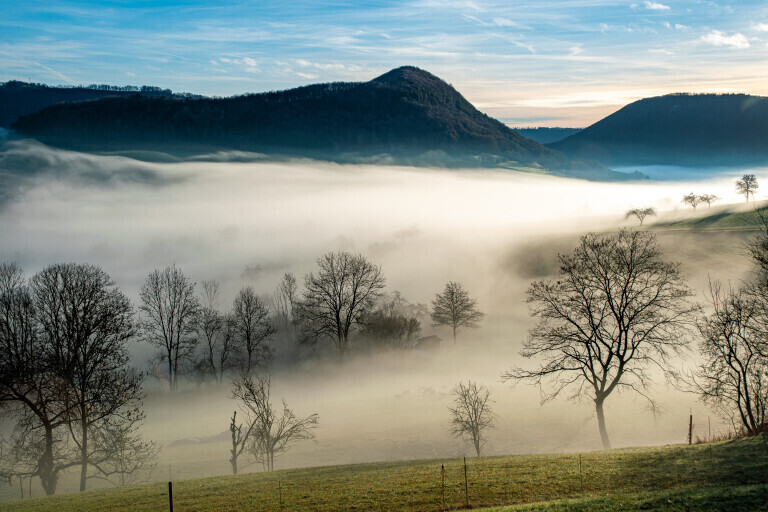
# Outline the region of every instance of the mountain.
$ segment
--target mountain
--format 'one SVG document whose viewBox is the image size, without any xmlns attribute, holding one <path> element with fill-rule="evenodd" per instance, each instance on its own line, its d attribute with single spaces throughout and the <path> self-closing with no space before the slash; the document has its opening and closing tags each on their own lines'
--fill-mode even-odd
<svg viewBox="0 0 768 512">
<path fill-rule="evenodd" d="M 561 153 L 526 138 L 476 109 L 450 85 L 432 74 L 414 67 L 400 67 L 365 83 L 338 82 L 312 85 L 290 90 L 225 98 L 175 98 L 138 95 L 104 98 L 90 101 L 52 105 L 37 113 L 21 117 L 12 127 L 17 131 L 53 145 L 83 150 L 102 151 L 151 150 L 190 152 L 209 152 L 225 149 L 325 159 L 335 161 L 451 166 L 502 167 L 575 176 L 591 179 L 636 179 L 643 176 L 616 173 L 599 164 L 570 159 Z"/>
<path fill-rule="evenodd" d="M 525 137 L 540 143 L 545 144 L 556 142 L 581 131 L 582 128 L 545 127 L 544 127 L 537 127 L 533 128 L 512 128 Z"/>
<path fill-rule="evenodd" d="M 664 96 L 644 99 L 630 104 L 578 133 L 547 146 L 573 157 L 593 159 L 609 165 L 644 165 L 661 164 L 695 166 L 706 166 L 768 163 L 768 98 L 741 94 L 672 94 Z"/>
<path fill-rule="evenodd" d="M 31 114 L 51 105 L 63 102 L 89 100 L 111 96 L 129 96 L 139 93 L 146 96 L 174 96 L 181 97 L 190 95 L 178 95 L 167 89 L 149 86 L 125 86 L 121 87 L 95 84 L 82 87 L 54 87 L 41 84 L 11 81 L 0 84 L 0 127 L 9 128 L 19 117 Z"/>
</svg>

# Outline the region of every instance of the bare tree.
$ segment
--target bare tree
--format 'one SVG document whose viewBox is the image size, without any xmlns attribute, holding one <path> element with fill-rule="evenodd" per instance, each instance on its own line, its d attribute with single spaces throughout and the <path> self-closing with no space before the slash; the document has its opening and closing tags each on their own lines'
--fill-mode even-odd
<svg viewBox="0 0 768 512">
<path fill-rule="evenodd" d="M 758 432 L 766 423 L 768 408 L 768 345 L 764 338 L 765 326 L 761 323 L 759 301 L 765 297 L 752 296 L 743 289 L 723 291 L 719 282 L 710 283 L 710 303 L 714 311 L 699 322 L 698 326 L 701 336 L 700 351 L 704 359 L 691 379 L 695 390 L 705 403 L 713 406 L 729 418 L 735 418 L 750 433 Z"/>
<path fill-rule="evenodd" d="M 701 196 L 699 196 L 691 192 L 690 194 L 684 195 L 681 202 L 688 205 L 692 206 L 695 211 L 698 204 L 702 202 Z"/>
<path fill-rule="evenodd" d="M 235 328 L 245 352 L 244 370 L 249 373 L 257 366 L 261 366 L 265 364 L 271 359 L 272 353 L 267 343 L 271 337 L 276 331 L 269 320 L 269 311 L 264 301 L 258 297 L 252 287 L 248 286 L 241 289 L 234 301 L 232 313 Z"/>
<path fill-rule="evenodd" d="M 484 431 L 493 428 L 496 416 L 493 412 L 490 405 L 490 391 L 483 385 L 478 386 L 475 382 L 469 380 L 465 386 L 461 381 L 453 390 L 454 399 L 453 404 L 449 408 L 452 418 L 452 427 L 451 431 L 454 436 L 468 439 L 474 447 L 479 458 L 484 442 Z"/>
<path fill-rule="evenodd" d="M 653 408 L 654 403 L 647 391 L 649 367 L 658 367 L 671 374 L 675 372 L 668 363 L 670 355 L 681 352 L 687 344 L 685 327 L 696 308 L 689 300 L 693 293 L 684 282 L 677 264 L 664 261 L 654 235 L 648 232 L 623 230 L 614 235 L 599 235 L 591 233 L 583 236 L 572 255 L 559 255 L 560 267 L 558 281 L 534 282 L 526 293 L 532 315 L 541 321 L 531 330 L 521 353 L 523 357 L 541 359 L 541 366 L 533 371 L 514 367 L 502 375 L 504 380 L 529 380 L 543 388 L 546 381 L 551 381 L 552 389 L 544 399 L 551 399 L 570 388 L 573 397 L 588 396 L 594 401 L 603 447 L 610 448 L 603 408 L 605 400 L 617 389 L 631 390 L 646 398 Z"/>
<path fill-rule="evenodd" d="M 721 199 L 721 198 L 713 194 L 704 194 L 699 196 L 700 202 L 705 203 L 711 208 L 711 204 Z"/>
<path fill-rule="evenodd" d="M 632 209 L 628 210 L 625 214 L 625 219 L 634 216 L 640 221 L 640 224 L 642 227 L 644 219 L 648 216 L 656 216 L 657 214 L 655 208 L 650 207 L 648 208 L 640 208 Z"/>
<path fill-rule="evenodd" d="M 233 398 L 240 400 L 240 404 L 248 419 L 249 431 L 244 437 L 248 442 L 249 451 L 257 461 L 262 463 L 269 472 L 274 469 L 274 457 L 286 451 L 297 441 L 314 439 L 314 430 L 318 427 L 319 417 L 316 413 L 304 418 L 298 418 L 282 399 L 282 414 L 272 406 L 270 395 L 271 382 L 269 376 L 254 378 L 244 373 L 234 383 Z M 235 437 L 233 431 L 233 447 Z"/>
<path fill-rule="evenodd" d="M 91 432 L 109 421 L 140 414 L 142 394 L 140 374 L 128 366 L 127 344 L 135 335 L 132 307 L 127 297 L 120 292 L 107 274 L 97 266 L 82 264 L 55 264 L 44 269 L 33 277 L 30 284 L 35 300 L 35 306 L 44 341 L 52 355 L 51 360 L 55 373 L 69 388 L 67 395 L 68 427 L 80 459 L 80 490 L 85 491 L 89 466 L 98 464 L 100 455 L 89 443 Z"/>
<path fill-rule="evenodd" d="M 0 268 L 0 400 L 18 420 L 17 433 L 10 441 L 12 445 L 4 450 L 17 461 L 4 468 L 3 473 L 13 475 L 23 465 L 25 475 L 39 477 L 44 490 L 48 495 L 55 494 L 60 472 L 76 464 L 73 459 L 62 456 L 62 446 L 66 441 L 59 431 L 68 424 L 69 386 L 56 376 L 51 348 L 45 343 L 38 322 L 34 298 L 19 265 L 3 263 Z"/>
<path fill-rule="evenodd" d="M 101 459 L 95 465 L 98 472 L 90 477 L 103 480 L 120 487 L 149 481 L 154 470 L 158 466 L 156 461 L 159 449 L 155 442 L 147 440 L 141 435 L 140 428 L 143 423 L 143 415 L 129 416 L 106 422 L 98 432 L 97 441 Z"/>
<path fill-rule="evenodd" d="M 745 174 L 740 179 L 736 181 L 736 189 L 737 193 L 744 195 L 747 202 L 749 201 L 749 196 L 752 195 L 754 200 L 754 195 L 755 191 L 759 188 L 759 185 L 756 176 L 753 174 Z"/>
<path fill-rule="evenodd" d="M 452 327 L 454 343 L 456 344 L 457 331 L 460 327 L 475 328 L 479 326 L 478 322 L 483 318 L 484 314 L 477 307 L 477 300 L 470 298 L 469 294 L 460 283 L 451 281 L 447 283 L 443 292 L 436 295 L 435 299 L 431 302 L 432 307 L 431 318 L 435 326 L 443 325 Z"/>
<path fill-rule="evenodd" d="M 295 319 L 294 310 L 299 299 L 297 281 L 295 275 L 291 273 L 285 273 L 278 285 L 272 299 L 275 314 L 278 319 L 279 330 L 284 331 L 290 329 L 295 323 Z"/>
<path fill-rule="evenodd" d="M 198 361 L 197 367 L 204 377 L 211 374 L 216 382 L 221 383 L 225 372 L 234 367 L 234 360 L 237 355 L 235 335 L 235 323 L 231 314 L 223 314 L 218 310 L 220 301 L 219 283 L 215 281 L 202 281 L 201 306 L 199 315 L 198 326 L 202 340 L 202 357 Z"/>
<path fill-rule="evenodd" d="M 297 313 L 296 310 L 299 299 L 298 285 L 295 275 L 291 273 L 285 273 L 283 277 L 278 284 L 276 289 L 270 298 L 271 308 L 274 314 L 274 323 L 278 332 L 279 348 L 283 355 L 293 362 L 298 362 L 300 355 L 300 345 Z"/>
<path fill-rule="evenodd" d="M 178 376 L 184 365 L 193 355 L 197 343 L 196 332 L 200 304 L 194 293 L 194 283 L 174 264 L 161 271 L 156 270 L 149 275 L 140 292 L 141 303 L 140 310 L 145 314 L 141 326 L 144 338 L 147 342 L 158 347 L 162 352 L 162 359 L 168 367 L 168 377 L 170 389 L 175 391 L 178 386 Z"/>
<path fill-rule="evenodd" d="M 314 344 L 325 339 L 330 340 L 334 345 L 341 361 L 348 349 L 350 333 L 374 306 L 376 300 L 380 295 L 385 283 L 380 267 L 374 265 L 361 255 L 356 255 L 346 252 L 326 253 L 316 261 L 319 267 L 317 275 L 311 273 L 305 276 L 305 291 L 302 299 L 297 305 L 297 312 L 300 318 L 302 343 Z"/>
<path fill-rule="evenodd" d="M 229 461 L 234 475 L 238 474 L 238 461 L 240 456 L 246 448 L 249 439 L 254 425 L 252 421 L 248 423 L 246 430 L 243 433 L 243 424 L 237 424 L 236 419 L 237 411 L 234 411 L 231 420 L 230 427 L 232 446 L 230 453 L 230 457 Z"/>
</svg>

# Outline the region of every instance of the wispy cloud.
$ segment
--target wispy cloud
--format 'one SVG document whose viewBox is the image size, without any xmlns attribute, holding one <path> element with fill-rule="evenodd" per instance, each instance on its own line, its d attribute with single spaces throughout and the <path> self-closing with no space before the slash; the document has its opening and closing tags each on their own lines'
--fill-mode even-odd
<svg viewBox="0 0 768 512">
<path fill-rule="evenodd" d="M 654 2 L 646 0 L 644 3 L 645 8 L 651 10 L 661 10 L 666 11 L 671 9 L 671 7 L 662 3 Z"/>
<path fill-rule="evenodd" d="M 742 33 L 735 33 L 731 35 L 727 35 L 723 32 L 718 30 L 711 30 L 709 33 L 701 37 L 701 40 L 707 43 L 717 46 L 723 46 L 738 49 L 745 49 L 751 46 L 749 41 Z"/>
<path fill-rule="evenodd" d="M 758 23 L 752 26 L 753 29 L 760 32 L 768 32 L 768 23 Z"/>
</svg>

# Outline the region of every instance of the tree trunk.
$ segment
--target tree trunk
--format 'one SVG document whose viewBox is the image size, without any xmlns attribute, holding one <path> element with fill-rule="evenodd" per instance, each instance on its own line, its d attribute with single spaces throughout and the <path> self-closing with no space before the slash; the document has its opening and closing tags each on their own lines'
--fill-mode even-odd
<svg viewBox="0 0 768 512">
<path fill-rule="evenodd" d="M 237 475 L 238 473 L 238 467 L 237 458 L 234 454 L 230 460 L 232 468 L 233 474 L 233 475 Z"/>
<path fill-rule="evenodd" d="M 87 471 L 88 463 L 88 447 L 87 424 L 87 420 L 85 419 L 84 406 L 81 410 L 82 417 L 81 422 L 82 433 L 81 434 L 81 461 L 80 484 L 80 493 L 86 490 Z"/>
<path fill-rule="evenodd" d="M 603 409 L 604 397 L 600 397 L 595 399 L 596 410 L 599 429 L 602 443 L 604 449 L 610 449 L 611 446 L 605 423 L 604 413 Z"/>
<path fill-rule="evenodd" d="M 55 495 L 57 484 L 57 473 L 54 467 L 53 452 L 53 437 L 52 428 L 46 424 L 45 429 L 45 447 L 42 455 L 39 460 L 38 464 L 40 481 L 46 495 Z"/>
<path fill-rule="evenodd" d="M 453 335 L 454 345 L 456 345 L 456 338 L 457 326 L 455 325 L 453 325 Z"/>
</svg>

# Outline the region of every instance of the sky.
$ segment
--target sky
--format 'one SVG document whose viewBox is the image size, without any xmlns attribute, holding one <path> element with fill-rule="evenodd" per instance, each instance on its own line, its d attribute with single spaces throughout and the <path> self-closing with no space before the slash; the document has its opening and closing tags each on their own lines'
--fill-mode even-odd
<svg viewBox="0 0 768 512">
<path fill-rule="evenodd" d="M 231 2 L 187 0 L 26 0 L 18 2 L 4 0 L 0 28 L 0 81 L 19 80 L 56 84 L 156 85 L 176 91 L 221 96 L 285 89 L 318 82 L 341 81 L 367 81 L 397 66 L 412 65 L 428 70 L 454 86 L 480 110 L 512 126 L 586 126 L 640 98 L 675 92 L 743 92 L 768 96 L 768 3 L 763 1 L 647 0 L 612 1 L 604 0 L 507 0 L 302 1 L 271 0 Z"/>
</svg>

